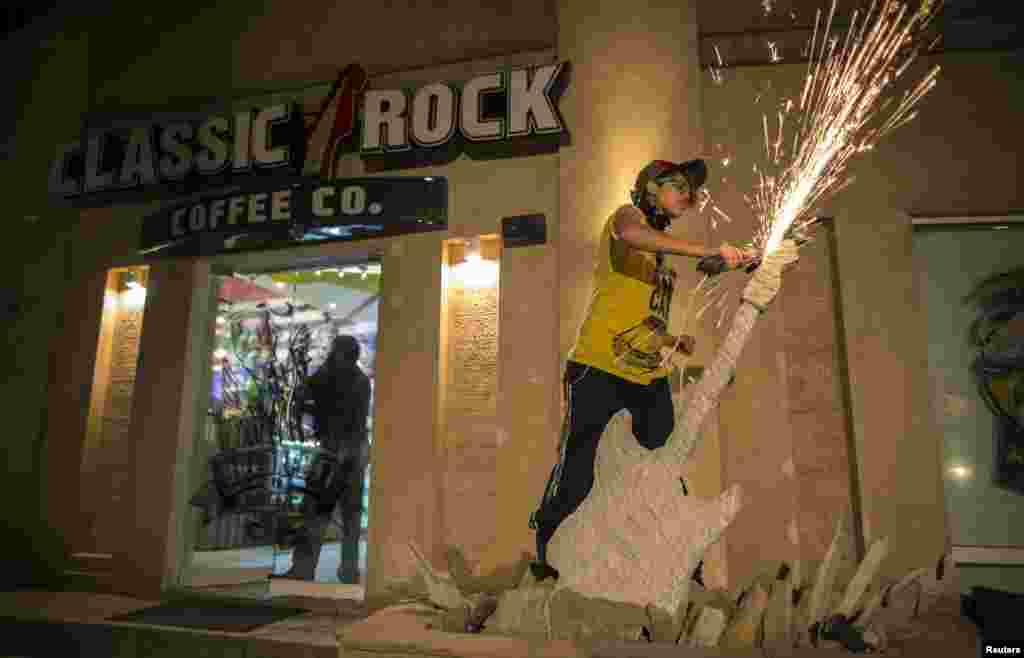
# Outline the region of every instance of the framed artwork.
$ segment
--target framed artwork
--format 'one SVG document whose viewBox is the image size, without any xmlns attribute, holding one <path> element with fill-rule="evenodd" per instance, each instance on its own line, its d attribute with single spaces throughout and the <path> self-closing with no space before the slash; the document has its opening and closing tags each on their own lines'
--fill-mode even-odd
<svg viewBox="0 0 1024 658">
<path fill-rule="evenodd" d="M 974 307 L 974 318 L 969 330 L 969 343 L 977 351 L 970 368 L 981 398 L 994 417 L 994 484 L 1024 496 L 1024 266 L 999 273 L 985 279 L 975 286 L 965 300 Z"/>
</svg>

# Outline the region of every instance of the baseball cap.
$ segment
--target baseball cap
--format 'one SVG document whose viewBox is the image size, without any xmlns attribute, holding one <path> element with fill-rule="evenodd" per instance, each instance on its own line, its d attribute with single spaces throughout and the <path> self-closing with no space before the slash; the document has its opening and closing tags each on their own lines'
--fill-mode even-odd
<svg viewBox="0 0 1024 658">
<path fill-rule="evenodd" d="M 651 162 L 642 169 L 637 179 L 637 189 L 643 189 L 648 181 L 661 182 L 675 175 L 682 175 L 687 181 L 693 190 L 698 190 L 707 180 L 707 168 L 705 163 L 701 158 L 688 161 L 678 163 L 662 160 L 656 160 Z"/>
</svg>

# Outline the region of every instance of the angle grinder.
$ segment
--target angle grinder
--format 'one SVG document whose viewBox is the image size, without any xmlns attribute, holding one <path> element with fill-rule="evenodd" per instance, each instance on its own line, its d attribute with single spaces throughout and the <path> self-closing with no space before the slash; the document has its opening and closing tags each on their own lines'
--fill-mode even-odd
<svg viewBox="0 0 1024 658">
<path fill-rule="evenodd" d="M 708 276 L 716 276 L 730 269 L 727 264 L 723 256 L 719 254 L 706 256 L 698 260 L 697 267 L 698 271 Z M 757 255 L 746 267 L 745 270 L 748 274 L 754 272 L 760 264 L 761 256 Z"/>
<path fill-rule="evenodd" d="M 715 254 L 699 259 L 696 267 L 698 271 L 710 277 L 716 276 L 730 269 L 725 260 L 720 254 Z M 747 273 L 752 273 L 759 267 L 763 254 L 757 249 L 757 255 L 744 268 Z M 792 238 L 799 247 L 804 244 L 810 239 L 805 236 Z"/>
</svg>

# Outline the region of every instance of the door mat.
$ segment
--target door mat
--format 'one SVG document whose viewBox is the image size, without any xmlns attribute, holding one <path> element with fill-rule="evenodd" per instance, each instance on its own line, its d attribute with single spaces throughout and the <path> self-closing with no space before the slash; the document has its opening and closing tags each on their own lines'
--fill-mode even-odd
<svg viewBox="0 0 1024 658">
<path fill-rule="evenodd" d="M 108 621 L 199 629 L 235 633 L 246 633 L 264 625 L 309 612 L 307 609 L 263 604 L 251 602 L 203 600 L 189 600 L 169 601 L 160 605 L 108 618 Z"/>
</svg>

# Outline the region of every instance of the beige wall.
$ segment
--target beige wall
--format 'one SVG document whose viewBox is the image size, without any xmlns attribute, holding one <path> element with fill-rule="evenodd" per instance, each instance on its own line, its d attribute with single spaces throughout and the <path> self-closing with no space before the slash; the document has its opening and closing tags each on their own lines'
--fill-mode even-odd
<svg viewBox="0 0 1024 658">
<path fill-rule="evenodd" d="M 8 140 L 6 157 L 0 159 L 0 191 L 5 199 L 5 221 L 12 240 L 17 240 L 17 253 L 4 259 L 0 267 L 6 293 L 21 299 L 20 310 L 5 317 L 4 372 L 0 378 L 7 428 L 0 461 L 3 465 L 0 489 L 5 499 L 20 501 L 5 511 L 3 523 L 4 535 L 15 539 L 3 543 L 0 554 L 7 565 L 18 565 L 0 576 L 1 585 L 42 582 L 60 568 L 62 555 L 70 539 L 62 526 L 56 527 L 43 522 L 54 508 L 58 514 L 70 507 L 74 491 L 58 491 L 57 500 L 49 500 L 47 481 L 64 473 L 50 471 L 49 425 L 56 420 L 47 412 L 47 397 L 56 384 L 48 382 L 59 357 L 50 353 L 50 339 L 61 329 L 65 287 L 82 281 L 68 282 L 66 267 L 70 249 L 67 230 L 74 213 L 47 208 L 45 197 L 47 163 L 54 144 L 73 138 L 78 128 L 68 116 L 85 109 L 88 96 L 88 42 L 72 23 L 56 24 L 39 21 L 0 42 L 0 55 L 7 64 L 5 76 L 10 100 L 0 115 L 0 139 Z"/>
<path fill-rule="evenodd" d="M 358 62 L 372 75 L 416 70 L 550 48 L 555 44 L 558 19 L 554 0 L 480 3 L 473 0 L 454 0 L 441 5 L 434 3 L 397 2 L 360 5 L 354 12 L 355 5 L 327 0 L 304 2 L 300 11 L 287 0 L 264 0 L 255 12 L 250 3 L 238 3 L 238 18 L 245 23 L 234 40 L 235 65 L 233 83 L 236 88 L 270 89 L 298 82 L 330 79 L 349 62 Z"/>
<path fill-rule="evenodd" d="M 844 380 L 844 359 L 834 283 L 834 227 L 830 221 L 820 228 L 816 240 L 802 248 L 799 266 L 787 274 L 783 288 L 768 313 L 763 314 L 738 362 L 734 383 L 723 392 L 720 409 L 723 479 L 727 485 L 739 483 L 745 492 L 744 508 L 727 532 L 727 555 L 731 585 L 740 586 L 758 577 L 775 573 L 779 563 L 801 561 L 801 579 L 813 577 L 813 565 L 825 555 L 833 536 L 836 520 L 845 514 L 846 539 L 839 546 L 849 565 L 860 551 L 854 482 L 851 477 L 851 445 Z M 739 287 L 746 277 L 730 275 L 735 280 L 721 285 Z"/>
<path fill-rule="evenodd" d="M 892 542 L 885 568 L 890 576 L 936 560 L 947 538 L 939 460 L 941 446 L 932 420 L 926 365 L 925 327 L 913 274 L 909 214 L 960 215 L 1002 213 L 1023 206 L 1017 164 L 1024 142 L 1015 127 L 1014 110 L 1022 67 L 1020 54 L 955 53 L 931 58 L 943 66 L 938 85 L 922 105 L 920 116 L 849 167 L 858 181 L 823 207 L 824 214 L 835 215 L 839 281 L 851 394 L 853 446 L 862 498 L 863 530 L 866 542 L 885 536 Z M 731 178 L 727 185 L 712 176 L 717 201 L 735 220 L 720 231 L 726 239 L 749 239 L 751 223 L 739 193 L 753 188 L 748 165 L 762 146 L 761 111 L 775 106 L 752 102 L 758 91 L 797 93 L 805 71 L 802 65 L 731 69 L 723 86 L 707 84 L 704 89 L 708 144 L 723 144 L 735 163 L 725 170 L 718 161 L 715 170 Z M 761 391 L 752 391 L 731 401 L 729 412 L 738 416 L 755 407 Z M 785 437 L 790 430 L 778 422 L 761 428 L 764 435 Z M 760 337 L 747 348 L 780 349 Z"/>
</svg>

